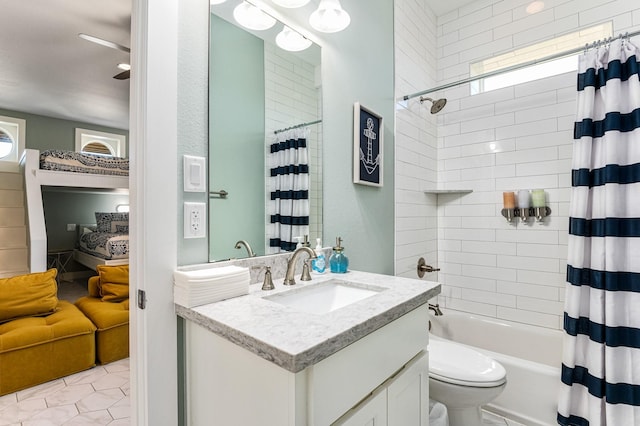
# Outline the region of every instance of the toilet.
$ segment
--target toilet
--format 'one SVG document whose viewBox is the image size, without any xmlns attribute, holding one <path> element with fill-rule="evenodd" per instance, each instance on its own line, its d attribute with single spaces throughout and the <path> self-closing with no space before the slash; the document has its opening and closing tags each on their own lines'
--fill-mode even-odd
<svg viewBox="0 0 640 426">
<path fill-rule="evenodd" d="M 429 386 L 430 398 L 443 403 L 447 408 L 449 419 L 449 426 L 482 426 L 481 406 L 487 404 L 500 395 L 506 385 L 506 371 L 501 364 L 489 357 L 469 347 L 442 339 L 432 335 L 429 344 Z"/>
</svg>

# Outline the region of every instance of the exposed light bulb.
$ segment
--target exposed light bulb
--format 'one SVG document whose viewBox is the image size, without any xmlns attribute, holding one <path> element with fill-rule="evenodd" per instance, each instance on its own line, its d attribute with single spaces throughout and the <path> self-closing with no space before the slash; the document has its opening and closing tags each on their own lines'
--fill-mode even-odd
<svg viewBox="0 0 640 426">
<path fill-rule="evenodd" d="M 253 5 L 245 1 L 234 8 L 233 15 L 237 22 L 246 28 L 253 30 L 265 30 L 274 26 L 276 22 L 275 18 L 272 17 Z"/>
<path fill-rule="evenodd" d="M 328 33 L 332 33 L 341 31 L 347 27 L 350 23 L 350 17 L 348 13 L 342 9 L 339 0 L 321 0 L 317 10 L 312 13 L 309 19 L 309 22 L 312 27 L 318 31 Z"/>
<path fill-rule="evenodd" d="M 531 2 L 526 8 L 526 12 L 529 14 L 534 14 L 539 12 L 543 10 L 545 6 L 544 2 L 536 0 L 536 1 Z"/>
<path fill-rule="evenodd" d="M 305 50 L 313 43 L 307 39 L 299 33 L 293 30 L 287 26 L 284 26 L 283 30 L 276 36 L 276 44 L 281 48 L 285 50 L 295 52 Z"/>
<path fill-rule="evenodd" d="M 272 0 L 273 3 L 282 7 L 287 8 L 296 8 L 301 7 L 307 4 L 310 0 Z"/>
</svg>

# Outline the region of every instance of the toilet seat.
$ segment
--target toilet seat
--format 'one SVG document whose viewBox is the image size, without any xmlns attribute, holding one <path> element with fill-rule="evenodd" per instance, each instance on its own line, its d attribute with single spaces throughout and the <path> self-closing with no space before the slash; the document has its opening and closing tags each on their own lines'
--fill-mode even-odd
<svg viewBox="0 0 640 426">
<path fill-rule="evenodd" d="M 429 376 L 433 379 L 452 384 L 471 387 L 495 387 L 506 383 L 506 371 L 501 364 L 489 357 L 471 348 L 443 340 L 431 338 L 429 345 Z"/>
</svg>

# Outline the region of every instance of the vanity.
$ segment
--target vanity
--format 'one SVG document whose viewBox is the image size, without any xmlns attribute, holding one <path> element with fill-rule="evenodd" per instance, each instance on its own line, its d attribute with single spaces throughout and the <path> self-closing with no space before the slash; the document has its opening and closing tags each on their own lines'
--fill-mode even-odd
<svg viewBox="0 0 640 426">
<path fill-rule="evenodd" d="M 274 279 L 275 290 L 263 291 L 260 284 L 252 284 L 248 295 L 192 308 L 176 305 L 176 313 L 185 319 L 186 381 L 188 425 L 267 425 L 271 426 L 384 425 L 396 426 L 428 425 L 428 300 L 440 293 L 439 283 L 354 271 L 344 274 L 325 273 L 305 282 L 298 280 L 296 286 L 283 286 L 281 278 Z"/>
</svg>

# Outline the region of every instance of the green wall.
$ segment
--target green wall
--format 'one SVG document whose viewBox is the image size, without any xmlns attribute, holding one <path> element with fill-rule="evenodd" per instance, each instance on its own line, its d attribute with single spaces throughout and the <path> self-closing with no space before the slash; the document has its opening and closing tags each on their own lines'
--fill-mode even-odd
<svg viewBox="0 0 640 426">
<path fill-rule="evenodd" d="M 102 194 L 85 191 L 67 191 L 55 188 L 43 190 L 43 202 L 47 232 L 48 249 L 73 249 L 75 245 L 76 231 L 67 231 L 67 224 L 96 224 L 95 212 L 114 212 L 117 204 L 129 204 L 129 194 Z"/>
<path fill-rule="evenodd" d="M 226 198 L 211 198 L 209 216 L 210 259 L 218 260 L 246 256 L 246 252 L 233 248 L 238 240 L 246 240 L 258 254 L 264 254 L 265 220 L 255 220 L 264 211 L 265 201 L 265 133 L 265 117 L 264 42 L 257 37 L 211 14 L 210 45 L 209 130 L 209 185 L 210 191 L 226 190 L 230 195 Z"/>
<path fill-rule="evenodd" d="M 370 0 L 365 2 L 344 2 L 343 6 L 351 16 L 351 25 L 341 32 L 324 36 L 322 41 L 323 121 L 324 188 L 323 209 L 325 246 L 335 242 L 336 235 L 344 238 L 345 254 L 350 258 L 350 269 L 394 275 L 394 134 L 395 124 L 393 24 L 393 2 L 389 0 Z M 352 174 L 353 162 L 353 105 L 356 101 L 382 116 L 384 121 L 384 186 L 379 188 L 353 184 Z"/>
<path fill-rule="evenodd" d="M 6 110 L 0 108 L 0 115 L 24 119 L 26 120 L 26 148 L 41 150 L 50 149 L 70 150 L 75 151 L 75 128 L 90 129 L 103 132 L 122 134 L 127 135 L 127 156 L 129 143 L 128 138 L 129 134 L 128 130 L 112 128 L 74 121 L 60 119 L 16 111 Z"/>
</svg>

